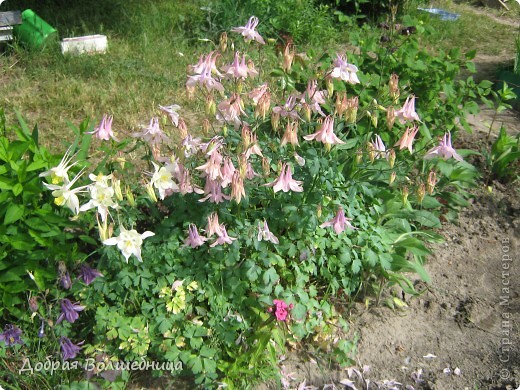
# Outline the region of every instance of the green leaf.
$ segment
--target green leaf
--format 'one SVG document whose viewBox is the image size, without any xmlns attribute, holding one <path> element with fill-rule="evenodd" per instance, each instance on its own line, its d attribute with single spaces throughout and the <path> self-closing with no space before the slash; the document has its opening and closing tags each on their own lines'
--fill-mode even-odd
<svg viewBox="0 0 520 390">
<path fill-rule="evenodd" d="M 24 207 L 16 204 L 11 204 L 8 208 L 4 218 L 4 225 L 8 225 L 17 221 L 23 217 L 24 213 Z"/>
<path fill-rule="evenodd" d="M 418 222 L 422 225 L 428 227 L 433 227 L 437 228 L 442 226 L 441 225 L 439 218 L 437 217 L 432 213 L 428 211 L 424 210 L 417 210 L 414 214 L 414 220 Z"/>
<path fill-rule="evenodd" d="M 12 189 L 14 195 L 17 196 L 21 193 L 23 192 L 23 188 L 22 184 L 18 183 L 14 185 Z"/>
</svg>

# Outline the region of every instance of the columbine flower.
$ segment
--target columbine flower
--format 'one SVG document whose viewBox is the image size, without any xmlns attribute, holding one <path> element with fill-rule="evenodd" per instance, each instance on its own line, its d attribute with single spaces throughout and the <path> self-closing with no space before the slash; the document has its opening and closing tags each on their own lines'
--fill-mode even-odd
<svg viewBox="0 0 520 390">
<path fill-rule="evenodd" d="M 191 69 L 195 74 L 191 76 L 188 76 L 188 80 L 186 84 L 186 88 L 193 89 L 198 85 L 205 86 L 208 91 L 215 89 L 220 92 L 224 92 L 224 88 L 220 82 L 213 78 L 212 74 L 214 73 L 221 77 L 221 75 L 216 66 L 216 61 L 217 55 L 213 56 L 214 52 L 212 52 L 205 57 L 201 56 L 201 57 L 197 65 L 191 67 Z"/>
<path fill-rule="evenodd" d="M 248 95 L 253 101 L 255 105 L 259 103 L 260 99 L 268 92 L 268 85 L 269 84 L 265 83 L 260 86 L 252 90 Z"/>
<path fill-rule="evenodd" d="M 178 185 L 173 181 L 172 172 L 166 167 L 161 167 L 152 161 L 155 171 L 152 176 L 151 183 L 153 186 L 159 190 L 160 199 L 162 200 L 173 192 L 179 189 Z M 174 166 L 172 165 L 170 168 Z"/>
<path fill-rule="evenodd" d="M 223 122 L 232 123 L 236 128 L 242 124 L 242 120 L 240 119 L 240 115 L 246 115 L 246 114 L 242 107 L 242 103 L 241 99 L 239 95 L 234 93 L 230 98 L 219 103 L 217 107 L 218 109 L 216 115 L 217 120 Z"/>
<path fill-rule="evenodd" d="M 76 215 L 79 213 L 80 209 L 78 196 L 76 194 L 83 191 L 87 186 L 80 187 L 73 189 L 71 188 L 84 172 L 82 169 L 69 183 L 67 179 L 63 185 L 57 185 L 53 184 L 43 183 L 46 188 L 53 191 L 51 195 L 55 198 L 54 203 L 59 206 L 65 206 L 75 213 Z"/>
<path fill-rule="evenodd" d="M 386 151 L 386 147 L 384 143 L 379 135 L 377 135 L 375 139 L 371 143 L 373 149 L 376 153 L 375 154 L 375 158 L 379 158 L 383 157 L 388 159 L 388 152 Z"/>
<path fill-rule="evenodd" d="M 220 203 L 225 200 L 229 200 L 231 198 L 222 192 L 222 188 L 220 182 L 217 180 L 213 180 L 208 176 L 205 183 L 204 192 L 206 194 L 205 198 L 199 199 L 199 202 L 203 202 L 209 199 L 210 202 L 215 203 Z"/>
<path fill-rule="evenodd" d="M 252 15 L 245 26 L 232 28 L 231 31 L 239 33 L 243 36 L 245 41 L 248 42 L 254 40 L 261 44 L 265 44 L 264 40 L 256 30 L 255 30 L 259 22 L 258 18 Z"/>
<path fill-rule="evenodd" d="M 258 75 L 258 73 L 254 67 L 254 65 L 251 67 L 248 66 L 245 61 L 245 55 L 243 55 L 241 61 L 240 58 L 239 52 L 236 52 L 234 58 L 233 62 L 229 65 L 227 65 L 222 68 L 228 77 L 232 77 L 236 79 L 246 79 L 249 75 L 254 77 Z"/>
<path fill-rule="evenodd" d="M 72 284 L 72 283 L 69 272 L 67 271 L 66 271 L 62 273 L 59 278 L 59 283 L 63 288 L 67 290 L 71 288 Z"/>
<path fill-rule="evenodd" d="M 418 127 L 417 126 L 413 126 L 406 129 L 400 140 L 394 145 L 396 146 L 400 146 L 400 150 L 405 149 L 403 148 L 408 148 L 409 152 L 412 153 L 413 151 L 413 147 L 412 145 L 415 137 L 418 131 Z"/>
<path fill-rule="evenodd" d="M 76 303 L 74 304 L 68 299 L 63 299 L 60 304 L 61 306 L 62 312 L 55 323 L 58 324 L 64 319 L 70 323 L 74 323 L 79 317 L 78 312 L 83 311 L 86 307 Z"/>
<path fill-rule="evenodd" d="M 290 165 L 284 163 L 282 167 L 281 173 L 279 177 L 274 181 L 264 185 L 266 186 L 273 187 L 274 192 L 277 192 L 281 190 L 284 192 L 292 191 L 297 192 L 303 192 L 303 188 L 301 187 L 302 181 L 298 181 L 293 179 Z"/>
<path fill-rule="evenodd" d="M 229 236 L 224 225 L 223 224 L 219 226 L 219 231 L 216 231 L 218 237 L 217 238 L 210 246 L 211 247 L 218 245 L 228 244 L 232 244 L 233 241 L 237 239 Z"/>
<path fill-rule="evenodd" d="M 426 159 L 431 159 L 435 157 L 441 157 L 446 160 L 452 157 L 458 161 L 463 161 L 463 159 L 456 151 L 452 146 L 451 141 L 451 133 L 447 132 L 444 136 L 442 140 L 440 141 L 438 146 L 433 148 L 428 151 L 424 157 Z"/>
<path fill-rule="evenodd" d="M 273 302 L 274 307 L 270 307 L 267 311 L 272 312 L 278 321 L 286 321 L 287 318 L 289 314 L 288 310 L 290 310 L 293 308 L 293 304 L 287 305 L 283 300 L 279 300 L 275 299 Z"/>
<path fill-rule="evenodd" d="M 74 359 L 82 348 L 78 346 L 84 343 L 83 342 L 76 344 L 72 343 L 72 342 L 69 338 L 65 337 L 61 337 L 60 340 L 60 344 L 62 351 L 63 360 Z"/>
<path fill-rule="evenodd" d="M 273 113 L 282 117 L 288 117 L 294 120 L 298 121 L 300 118 L 295 108 L 296 108 L 297 103 L 296 98 L 296 96 L 292 95 L 287 98 L 286 103 L 282 106 L 277 106 L 272 109 Z"/>
<path fill-rule="evenodd" d="M 9 346 L 17 344 L 23 344 L 23 341 L 21 339 L 22 330 L 15 325 L 9 324 L 5 326 L 4 331 L 3 333 L 0 333 L 0 341 L 4 341 L 6 346 Z"/>
<path fill-rule="evenodd" d="M 201 166 L 194 168 L 204 172 L 205 176 L 213 181 L 218 179 L 221 175 L 221 171 L 223 158 L 221 154 L 217 151 L 214 151 L 210 156 L 207 162 Z"/>
<path fill-rule="evenodd" d="M 243 179 L 238 170 L 236 170 L 233 175 L 232 181 L 231 192 L 231 199 L 234 199 L 238 205 L 241 201 L 242 197 L 245 197 L 245 192 L 244 183 Z"/>
<path fill-rule="evenodd" d="M 356 73 L 358 69 L 355 65 L 347 63 L 346 55 L 342 56 L 338 54 L 336 59 L 333 64 L 334 64 L 334 68 L 331 74 L 331 77 L 340 79 L 348 83 L 355 84 L 360 83 Z"/>
<path fill-rule="evenodd" d="M 80 207 L 79 211 L 85 211 L 90 209 L 96 207 L 102 221 L 105 221 L 109 212 L 109 207 L 115 209 L 119 206 L 114 200 L 115 191 L 113 187 L 108 184 L 108 180 L 113 176 L 111 175 L 106 176 L 101 174 L 97 176 L 92 175 L 88 176 L 95 182 L 89 186 L 89 190 L 91 198 L 89 202 Z"/>
<path fill-rule="evenodd" d="M 121 231 L 119 236 L 111 238 L 102 242 L 106 245 L 117 245 L 119 249 L 124 256 L 127 263 L 129 258 L 132 254 L 142 263 L 141 251 L 141 247 L 144 239 L 155 235 L 155 233 L 146 230 L 143 234 L 139 234 L 136 230 L 126 230 L 122 225 L 120 228 Z"/>
<path fill-rule="evenodd" d="M 394 112 L 395 117 L 399 119 L 400 123 L 403 124 L 407 121 L 414 121 L 412 120 L 420 121 L 420 119 L 415 111 L 415 95 L 409 95 L 406 100 L 402 108 Z"/>
<path fill-rule="evenodd" d="M 85 134 L 93 134 L 96 138 L 107 141 L 111 139 L 118 141 L 116 138 L 112 129 L 113 116 L 108 116 L 105 114 L 102 119 L 98 127 L 96 127 L 92 132 L 88 132 Z"/>
<path fill-rule="evenodd" d="M 74 162 L 71 165 L 71 161 L 76 155 L 70 155 L 72 146 L 68 148 L 57 167 L 54 167 L 47 171 L 40 174 L 39 177 L 51 176 L 51 184 L 59 184 L 64 182 L 67 183 L 69 182 L 68 174 L 68 170 L 72 167 L 78 163 L 78 161 Z"/>
<path fill-rule="evenodd" d="M 103 274 L 97 270 L 92 268 L 86 264 L 81 264 L 78 279 L 82 280 L 86 285 L 90 285 L 97 277 L 103 277 Z"/>
<path fill-rule="evenodd" d="M 161 129 L 159 123 L 159 117 L 153 117 L 150 121 L 149 125 L 142 130 L 141 132 L 135 133 L 131 136 L 138 138 L 142 138 L 152 146 L 157 145 L 164 141 L 168 141 L 168 138 Z"/>
<path fill-rule="evenodd" d="M 226 188 L 231 183 L 233 179 L 233 175 L 236 170 L 230 157 L 226 157 L 220 169 L 221 185 L 222 188 Z"/>
<path fill-rule="evenodd" d="M 322 125 L 318 131 L 312 134 L 303 137 L 307 141 L 314 140 L 319 141 L 327 145 L 340 144 L 346 143 L 340 139 L 335 135 L 333 131 L 334 127 L 334 118 L 331 116 L 327 116 L 323 121 Z"/>
<path fill-rule="evenodd" d="M 184 244 L 193 248 L 199 247 L 199 246 L 203 245 L 206 240 L 207 242 L 207 238 L 204 237 L 199 235 L 197 228 L 195 224 L 190 224 L 188 229 L 189 233 L 188 234 L 188 238 L 185 239 Z"/>
<path fill-rule="evenodd" d="M 257 236 L 258 241 L 269 241 L 275 244 L 279 244 L 279 241 L 277 237 L 271 232 L 270 231 L 266 220 L 264 220 L 263 225 L 260 221 L 259 223 L 258 232 L 258 238 Z"/>
<path fill-rule="evenodd" d="M 306 102 L 314 113 L 318 112 L 320 115 L 325 116 L 322 110 L 320 105 L 326 103 L 325 99 L 327 92 L 326 90 L 317 90 L 318 84 L 316 80 L 309 80 L 306 91 L 300 97 L 302 103 Z"/>
<path fill-rule="evenodd" d="M 161 110 L 169 116 L 172 122 L 175 126 L 178 126 L 180 114 L 176 111 L 182 108 L 178 105 L 174 104 L 173 105 L 167 106 L 163 106 L 159 105 L 159 109 Z"/>
<path fill-rule="evenodd" d="M 220 235 L 221 233 L 221 226 L 218 219 L 218 214 L 215 212 L 208 216 L 207 219 L 208 222 L 206 228 L 206 233 L 207 237 L 211 237 L 214 234 Z"/>
<path fill-rule="evenodd" d="M 321 228 L 332 226 L 335 232 L 339 234 L 347 228 L 352 229 L 358 229 L 351 225 L 349 221 L 353 218 L 346 218 L 345 213 L 342 207 L 339 207 L 336 216 L 332 219 L 320 225 Z"/>
</svg>

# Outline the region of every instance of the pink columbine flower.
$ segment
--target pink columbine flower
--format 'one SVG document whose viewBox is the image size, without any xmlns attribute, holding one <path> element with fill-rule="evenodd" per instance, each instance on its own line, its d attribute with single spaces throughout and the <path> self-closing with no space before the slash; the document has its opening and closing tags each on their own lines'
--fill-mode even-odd
<svg viewBox="0 0 520 390">
<path fill-rule="evenodd" d="M 327 91 L 325 90 L 317 90 L 318 84 L 316 80 L 309 80 L 306 91 L 300 97 L 302 103 L 307 103 L 310 108 L 314 113 L 318 112 L 321 116 L 326 116 L 322 110 L 321 105 L 326 103 L 325 97 L 326 99 Z"/>
<path fill-rule="evenodd" d="M 413 146 L 412 145 L 415 137 L 418 131 L 418 127 L 417 126 L 413 126 L 406 129 L 399 141 L 395 144 L 395 146 L 399 146 L 401 150 L 405 148 L 409 148 L 408 149 L 412 154 L 413 150 Z"/>
<path fill-rule="evenodd" d="M 357 228 L 351 225 L 349 221 L 353 219 L 349 218 L 345 218 L 345 213 L 342 207 L 339 207 L 336 216 L 332 219 L 320 225 L 321 228 L 328 227 L 332 226 L 337 235 L 342 232 L 347 228 L 356 230 Z"/>
<path fill-rule="evenodd" d="M 338 54 L 336 59 L 333 64 L 334 64 L 334 68 L 331 74 L 331 78 L 338 78 L 348 83 L 355 84 L 360 83 L 360 82 L 356 74 L 358 72 L 358 68 L 354 65 L 348 63 L 346 55 L 342 56 Z"/>
<path fill-rule="evenodd" d="M 184 243 L 186 246 L 190 246 L 192 248 L 196 248 L 204 244 L 205 241 L 207 241 L 207 238 L 199 235 L 197 228 L 195 224 L 190 224 L 188 230 L 188 236 L 185 240 Z"/>
<path fill-rule="evenodd" d="M 275 299 L 273 302 L 274 307 L 271 307 L 267 310 L 272 313 L 273 313 L 276 318 L 277 321 L 286 321 L 288 317 L 289 313 L 289 309 L 290 311 L 294 306 L 293 304 L 287 305 L 283 300 L 279 300 Z"/>
<path fill-rule="evenodd" d="M 142 138 L 152 146 L 160 144 L 164 141 L 168 141 L 168 138 L 161 129 L 159 123 L 159 117 L 153 117 L 150 121 L 149 125 L 142 130 L 141 132 L 135 133 L 131 136 L 138 138 Z"/>
<path fill-rule="evenodd" d="M 227 77 L 232 77 L 236 79 L 246 79 L 249 75 L 254 77 L 258 75 L 258 73 L 254 67 L 254 66 L 250 67 L 246 64 L 245 59 L 245 55 L 243 55 L 241 61 L 240 58 L 239 52 L 236 52 L 232 64 L 222 67 Z"/>
<path fill-rule="evenodd" d="M 296 110 L 297 101 L 296 100 L 296 96 L 292 95 L 287 98 L 286 103 L 282 106 L 277 106 L 272 109 L 273 113 L 274 113 L 282 117 L 288 117 L 294 120 L 298 121 L 300 118 Z"/>
<path fill-rule="evenodd" d="M 204 192 L 206 194 L 205 198 L 199 199 L 199 203 L 208 200 L 213 203 L 221 203 L 225 200 L 229 200 L 230 198 L 229 196 L 225 195 L 222 191 L 221 183 L 217 180 L 213 180 L 208 176 L 205 183 Z"/>
<path fill-rule="evenodd" d="M 207 221 L 208 221 L 206 228 L 206 235 L 208 238 L 212 236 L 214 234 L 220 235 L 221 233 L 221 225 L 219 224 L 218 215 L 215 211 L 214 213 L 213 213 L 207 217 Z"/>
<path fill-rule="evenodd" d="M 259 221 L 258 231 L 258 238 L 257 236 L 258 241 L 269 241 L 273 243 L 274 244 L 279 244 L 279 241 L 277 237 L 271 232 L 269 228 L 266 220 L 264 220 L 263 225 L 261 221 L 260 223 Z"/>
<path fill-rule="evenodd" d="M 216 180 L 220 177 L 221 173 L 221 169 L 223 158 L 221 154 L 217 151 L 212 153 L 206 163 L 200 166 L 195 168 L 195 169 L 203 171 L 205 176 L 212 180 Z"/>
<path fill-rule="evenodd" d="M 240 119 L 240 115 L 246 115 L 246 114 L 242 107 L 242 102 L 240 96 L 237 94 L 233 94 L 230 98 L 219 103 L 217 107 L 217 111 L 216 116 L 217 120 L 223 122 L 232 123 L 236 128 L 242 124 L 242 120 Z"/>
<path fill-rule="evenodd" d="M 331 145 L 336 144 L 344 144 L 344 142 L 335 135 L 333 131 L 334 127 L 334 118 L 331 116 L 327 116 L 323 121 L 322 125 L 318 131 L 312 134 L 303 137 L 307 141 L 314 140 L 319 141 L 325 144 Z"/>
<path fill-rule="evenodd" d="M 100 124 L 92 132 L 88 132 L 85 134 L 93 134 L 96 138 L 107 141 L 111 139 L 118 141 L 115 136 L 113 132 L 112 127 L 113 116 L 108 116 L 104 114 Z"/>
<path fill-rule="evenodd" d="M 265 83 L 260 86 L 252 90 L 248 95 L 248 97 L 252 99 L 255 105 L 259 103 L 260 99 L 265 95 L 268 90 L 268 85 L 269 84 Z"/>
<path fill-rule="evenodd" d="M 379 135 L 377 135 L 375 139 L 371 142 L 372 148 L 373 146 L 375 153 L 376 151 L 375 158 L 379 158 L 383 157 L 388 159 L 388 151 L 386 151 L 386 147 L 384 143 Z"/>
<path fill-rule="evenodd" d="M 267 186 L 272 187 L 275 193 L 281 190 L 284 192 L 292 191 L 297 192 L 303 192 L 303 189 L 301 185 L 303 181 L 298 181 L 293 179 L 290 165 L 284 163 L 282 167 L 281 173 L 279 177 L 274 181 L 264 185 Z"/>
<path fill-rule="evenodd" d="M 228 234 L 224 225 L 222 225 L 224 224 L 220 225 L 220 231 L 216 232 L 218 237 L 217 238 L 210 246 L 211 247 L 215 247 L 216 245 L 231 244 L 235 240 L 238 238 L 230 237 Z"/>
<path fill-rule="evenodd" d="M 231 31 L 239 33 L 243 36 L 245 41 L 248 42 L 252 40 L 259 42 L 261 44 L 265 44 L 264 40 L 256 30 L 259 20 L 256 16 L 251 16 L 246 25 L 244 26 L 232 28 Z"/>
<path fill-rule="evenodd" d="M 220 170 L 220 176 L 222 180 L 221 182 L 221 186 L 222 188 L 226 188 L 231 183 L 233 179 L 233 175 L 236 170 L 230 157 L 225 157 L 222 166 Z"/>
<path fill-rule="evenodd" d="M 208 91 L 215 89 L 220 92 L 224 92 L 224 88 L 220 82 L 213 77 L 214 72 L 217 76 L 221 76 L 221 74 L 216 67 L 216 61 L 217 55 L 213 55 L 214 53 L 212 52 L 205 57 L 201 56 L 198 63 L 190 68 L 196 74 L 188 76 L 188 80 L 185 86 L 190 89 L 194 89 L 198 85 L 205 86 Z"/>
<path fill-rule="evenodd" d="M 159 105 L 159 109 L 169 116 L 172 122 L 175 126 L 178 126 L 180 114 L 177 111 L 181 108 L 179 105 L 173 104 L 174 105 L 167 106 L 163 106 Z"/>
<path fill-rule="evenodd" d="M 435 157 L 441 157 L 446 160 L 452 157 L 458 161 L 463 161 L 463 159 L 456 151 L 452 146 L 451 139 L 451 133 L 447 132 L 444 136 L 437 147 L 435 147 L 429 150 L 424 157 L 426 159 L 431 159 Z"/>
<path fill-rule="evenodd" d="M 420 119 L 415 111 L 415 95 L 409 95 L 406 100 L 402 108 L 394 112 L 395 117 L 398 118 L 400 123 L 403 124 L 407 121 L 414 121 L 412 120 L 420 121 Z"/>
</svg>

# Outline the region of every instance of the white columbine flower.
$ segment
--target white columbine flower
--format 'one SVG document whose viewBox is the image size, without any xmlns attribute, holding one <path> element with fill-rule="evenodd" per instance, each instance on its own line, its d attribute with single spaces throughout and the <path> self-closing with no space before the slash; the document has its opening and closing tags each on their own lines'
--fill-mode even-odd
<svg viewBox="0 0 520 390">
<path fill-rule="evenodd" d="M 153 186 L 159 190 L 160 198 L 162 201 L 168 195 L 172 192 L 180 190 L 178 186 L 173 180 L 172 173 L 167 167 L 161 167 L 152 161 L 152 163 L 156 171 L 153 173 L 151 182 Z"/>
<path fill-rule="evenodd" d="M 71 160 L 75 157 L 75 155 L 71 156 L 71 148 L 69 147 L 65 153 L 62 159 L 57 167 L 54 167 L 47 171 L 40 174 L 39 177 L 51 176 L 51 183 L 54 185 L 59 184 L 64 182 L 67 183 L 69 182 L 68 174 L 68 170 L 79 162 L 76 161 L 71 164 Z"/>
<path fill-rule="evenodd" d="M 76 194 L 83 191 L 86 186 L 80 187 L 73 189 L 71 188 L 83 173 L 82 169 L 69 183 L 67 179 L 62 185 L 43 183 L 46 188 L 53 191 L 51 195 L 55 198 L 54 203 L 59 206 L 64 206 L 68 208 L 72 211 L 77 215 L 79 213 L 80 209 L 78 196 Z"/>
<path fill-rule="evenodd" d="M 144 239 L 155 235 L 155 233 L 146 230 L 143 234 L 139 234 L 136 230 L 126 230 L 122 225 L 120 228 L 120 235 L 117 237 L 113 237 L 107 240 L 103 241 L 103 244 L 108 245 L 117 245 L 119 249 L 125 258 L 127 263 L 129 258 L 132 254 L 136 256 L 139 261 L 142 262 L 141 251 L 141 247 Z"/>
</svg>

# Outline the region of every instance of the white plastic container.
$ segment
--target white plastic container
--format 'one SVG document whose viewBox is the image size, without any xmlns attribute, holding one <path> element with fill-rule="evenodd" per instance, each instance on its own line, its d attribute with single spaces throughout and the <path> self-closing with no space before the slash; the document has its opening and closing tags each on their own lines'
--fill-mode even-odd
<svg viewBox="0 0 520 390">
<path fill-rule="evenodd" d="M 107 49 L 107 37 L 104 35 L 89 35 L 91 36 L 86 36 L 70 38 L 65 38 L 61 41 L 61 45 L 62 53 L 75 54 L 80 54 L 87 53 L 91 54 L 96 53 L 105 53 Z"/>
</svg>

